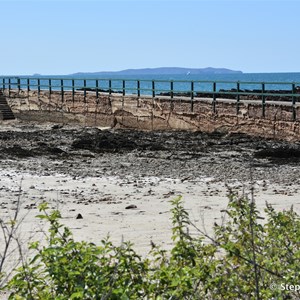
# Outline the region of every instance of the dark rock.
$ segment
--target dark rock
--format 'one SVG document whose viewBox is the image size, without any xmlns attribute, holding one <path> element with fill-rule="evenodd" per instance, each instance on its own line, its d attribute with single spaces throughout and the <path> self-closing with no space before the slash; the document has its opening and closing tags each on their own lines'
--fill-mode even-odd
<svg viewBox="0 0 300 300">
<path fill-rule="evenodd" d="M 113 133 L 106 131 L 100 131 L 95 134 L 84 133 L 80 138 L 75 140 L 72 144 L 73 149 L 82 149 L 89 150 L 95 152 L 117 152 L 127 150 L 132 150 L 137 148 L 136 143 L 132 140 L 129 139 L 127 135 L 121 134 Z"/>
<path fill-rule="evenodd" d="M 21 158 L 23 158 L 33 156 L 33 155 L 32 151 L 25 149 L 18 145 L 14 145 L 13 147 L 6 148 L 1 150 L 11 156 L 15 156 Z"/>
<path fill-rule="evenodd" d="M 76 219 L 83 219 L 83 216 L 79 213 L 76 217 Z"/>
<path fill-rule="evenodd" d="M 257 158 L 262 158 L 281 159 L 290 159 L 288 160 L 295 159 L 300 159 L 300 147 L 298 147 L 290 145 L 282 145 L 284 146 L 274 147 L 268 147 L 264 149 L 258 151 L 253 155 Z"/>
<path fill-rule="evenodd" d="M 51 128 L 55 130 L 57 129 L 61 129 L 64 125 L 60 124 L 56 124 L 51 127 Z"/>
<path fill-rule="evenodd" d="M 127 209 L 136 209 L 137 207 L 138 206 L 132 204 L 126 207 L 124 208 Z"/>
<path fill-rule="evenodd" d="M 100 93 L 117 93 L 121 94 L 124 92 L 115 90 L 109 90 L 108 88 L 108 90 L 96 88 L 82 87 L 83 88 L 78 88 L 75 90 L 80 91 L 89 91 L 94 92 L 98 91 Z"/>
</svg>

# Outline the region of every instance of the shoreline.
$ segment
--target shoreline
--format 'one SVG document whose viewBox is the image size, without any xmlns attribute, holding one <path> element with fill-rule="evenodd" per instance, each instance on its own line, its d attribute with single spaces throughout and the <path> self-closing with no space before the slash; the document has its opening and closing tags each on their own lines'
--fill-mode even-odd
<svg viewBox="0 0 300 300">
<path fill-rule="evenodd" d="M 82 240 L 100 245 L 102 240 L 109 234 L 113 244 L 118 245 L 124 240 L 134 243 L 133 247 L 139 255 L 146 256 L 151 249 L 151 243 L 158 245 L 163 249 L 168 250 L 172 247 L 171 233 L 172 223 L 170 219 L 171 200 L 181 195 L 190 219 L 202 230 L 212 237 L 214 223 L 222 224 L 228 202 L 228 187 L 241 194 L 251 195 L 251 177 L 254 181 L 254 195 L 257 206 L 263 217 L 266 200 L 277 210 L 290 209 L 291 205 L 300 214 L 299 144 L 252 137 L 244 135 L 228 135 L 219 133 L 175 132 L 143 132 L 124 130 L 111 130 L 69 125 L 27 123 L 17 122 L 4 122 L 0 129 L 0 216 L 7 220 L 14 214 L 18 196 L 21 202 L 20 211 L 21 224 L 18 232 L 25 257 L 31 257 L 32 253 L 27 252 L 29 241 L 43 240 L 48 226 L 34 216 L 40 213 L 37 208 L 40 203 L 47 201 L 51 209 L 59 209 L 62 216 L 61 222 L 71 230 L 76 241 Z M 16 256 L 12 255 L 6 265 L 6 270 L 14 269 L 16 262 Z M 83 219 L 76 219 L 80 213 Z"/>
<path fill-rule="evenodd" d="M 300 186 L 297 144 L 268 140 L 240 135 L 210 134 L 182 132 L 143 132 L 123 130 L 102 130 L 78 126 L 57 126 L 50 123 L 46 124 L 8 122 L 0 130 L 1 165 L 0 170 L 0 213 L 6 216 L 10 213 L 21 187 L 22 214 L 29 211 L 28 226 L 34 226 L 34 216 L 38 213 L 37 204 L 44 201 L 49 202 L 50 206 L 60 208 L 62 213 L 62 221 L 73 230 L 75 238 L 100 241 L 109 231 L 113 241 L 119 243 L 122 239 L 134 242 L 138 251 L 145 254 L 151 240 L 155 243 L 170 246 L 171 223 L 169 219 L 171 206 L 169 200 L 182 195 L 191 218 L 198 221 L 212 234 L 212 224 L 221 220 L 221 211 L 225 209 L 228 202 L 228 186 L 241 193 L 249 193 L 252 175 L 254 180 L 255 196 L 259 210 L 263 210 L 266 201 L 280 209 L 289 208 L 292 204 L 297 212 L 300 207 L 297 198 L 300 193 Z M 296 157 L 281 158 L 272 153 L 277 149 L 279 154 L 283 151 Z M 83 215 L 83 220 L 75 220 L 78 213 Z M 133 209 L 126 209 L 130 204 L 138 207 Z M 265 155 L 274 155 L 269 158 Z"/>
</svg>

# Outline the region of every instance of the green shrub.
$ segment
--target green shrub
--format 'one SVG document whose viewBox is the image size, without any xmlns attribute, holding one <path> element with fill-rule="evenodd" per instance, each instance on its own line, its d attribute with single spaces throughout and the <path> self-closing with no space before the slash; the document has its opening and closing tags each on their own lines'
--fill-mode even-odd
<svg viewBox="0 0 300 300">
<path fill-rule="evenodd" d="M 266 219 L 263 224 L 255 205 L 245 198 L 240 198 L 236 195 L 230 195 L 227 212 L 228 220 L 223 224 L 214 226 L 215 235 L 210 244 L 203 240 L 206 236 L 200 232 L 198 236 L 191 235 L 190 231 L 193 226 L 180 196 L 171 202 L 172 208 L 173 236 L 174 246 L 169 253 L 154 245 L 147 258 L 142 258 L 135 252 L 131 243 L 125 242 L 120 246 L 114 246 L 108 238 L 102 241 L 100 246 L 90 243 L 74 241 L 70 231 L 59 222 L 60 214 L 57 210 L 49 213 L 46 203 L 38 207 L 42 213 L 38 217 L 50 223 L 47 245 L 43 246 L 36 242 L 29 246 L 37 253 L 31 260 L 23 264 L 4 288 L 11 291 L 10 299 L 210 299 L 299 299 L 300 295 L 296 285 L 300 284 L 300 269 L 299 265 L 300 247 L 300 217 L 292 210 L 277 212 L 270 206 L 266 205 Z M 294 284 L 294 290 L 283 288 Z"/>
</svg>

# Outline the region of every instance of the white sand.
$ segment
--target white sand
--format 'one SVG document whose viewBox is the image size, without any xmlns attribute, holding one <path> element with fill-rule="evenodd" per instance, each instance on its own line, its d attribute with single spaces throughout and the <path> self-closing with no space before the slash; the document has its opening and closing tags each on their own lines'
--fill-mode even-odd
<svg viewBox="0 0 300 300">
<path fill-rule="evenodd" d="M 108 234 L 114 243 L 119 243 L 123 240 L 129 240 L 134 242 L 136 251 L 145 255 L 150 248 L 150 241 L 169 249 L 172 245 L 170 237 L 172 225 L 170 219 L 170 200 L 179 195 L 183 196 L 185 206 L 189 213 L 192 221 L 196 223 L 200 229 L 205 229 L 209 235 L 212 235 L 212 227 L 214 222 L 220 223 L 223 215 L 221 211 L 225 209 L 228 202 L 227 198 L 228 190 L 224 182 L 217 182 L 212 178 L 201 178 L 191 181 L 184 181 L 151 177 L 139 179 L 129 177 L 125 178 L 111 177 L 107 178 L 97 177 L 74 178 L 64 175 L 58 175 L 41 176 L 15 171 L 0 171 L 0 190 L 1 216 L 5 217 L 12 216 L 21 184 L 21 207 L 20 216 L 26 215 L 22 223 L 22 235 L 27 236 L 41 229 L 37 226 L 42 222 L 34 217 L 39 213 L 36 205 L 46 200 L 54 210 L 58 208 L 62 214 L 62 222 L 68 226 L 72 231 L 76 240 L 85 240 L 97 243 Z M 263 212 L 266 201 L 271 204 L 277 209 L 286 209 L 293 205 L 296 212 L 300 210 L 300 186 L 275 186 L 266 181 L 255 182 L 255 200 L 259 209 Z M 227 184 L 246 194 L 250 194 L 249 184 L 233 181 Z M 130 204 L 137 205 L 136 209 L 125 209 Z M 77 220 L 76 216 L 80 213 L 84 218 Z"/>
</svg>

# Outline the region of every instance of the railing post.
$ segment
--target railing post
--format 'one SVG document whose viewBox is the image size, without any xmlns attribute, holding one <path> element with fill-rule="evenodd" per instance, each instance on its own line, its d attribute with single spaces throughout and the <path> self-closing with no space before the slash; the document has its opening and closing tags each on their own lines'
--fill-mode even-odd
<svg viewBox="0 0 300 300">
<path fill-rule="evenodd" d="M 63 104 L 64 98 L 64 92 L 63 79 L 61 79 L 61 100 Z"/>
<path fill-rule="evenodd" d="M 124 97 L 126 93 L 125 92 L 125 80 L 122 80 L 122 94 Z"/>
<path fill-rule="evenodd" d="M 51 79 L 48 80 L 49 95 L 49 108 L 50 110 L 50 105 L 52 90 Z"/>
<path fill-rule="evenodd" d="M 265 83 L 262 83 L 262 117 L 265 117 L 265 94 L 264 96 L 265 90 Z"/>
<path fill-rule="evenodd" d="M 5 87 L 5 78 L 2 78 L 3 91 L 4 93 Z"/>
<path fill-rule="evenodd" d="M 49 94 L 51 98 L 52 90 L 52 86 L 51 82 L 52 84 L 51 79 L 49 79 L 48 82 Z"/>
<path fill-rule="evenodd" d="M 86 102 L 86 79 L 84 79 L 84 102 Z"/>
<path fill-rule="evenodd" d="M 74 105 L 75 97 L 75 81 L 76 80 L 72 79 L 72 101 Z"/>
<path fill-rule="evenodd" d="M 173 90 L 174 92 L 174 83 L 171 79 L 170 84 L 170 94 L 171 100 L 173 100 L 174 94 Z"/>
<path fill-rule="evenodd" d="M 237 89 L 236 104 L 236 113 L 238 116 L 239 112 L 240 98 L 240 83 L 238 80 L 237 85 Z"/>
<path fill-rule="evenodd" d="M 295 85 L 293 82 L 292 87 L 292 120 L 295 121 L 296 119 L 296 106 L 295 108 L 296 102 L 296 97 L 294 96 L 295 94 Z"/>
<path fill-rule="evenodd" d="M 99 82 L 96 78 L 95 86 L 96 84 L 96 97 L 97 101 L 99 97 L 99 91 L 98 90 L 99 86 Z"/>
<path fill-rule="evenodd" d="M 20 92 L 21 87 L 20 78 L 17 79 L 18 92 Z"/>
<path fill-rule="evenodd" d="M 154 109 L 155 103 L 154 105 L 155 91 L 155 82 L 156 81 L 152 80 L 152 119 L 151 117 L 152 131 L 154 127 L 153 121 L 154 123 Z"/>
<path fill-rule="evenodd" d="M 194 81 L 191 81 L 191 112 L 193 112 L 194 108 Z"/>
<path fill-rule="evenodd" d="M 83 80 L 84 90 L 84 113 L 87 113 L 88 109 L 87 100 L 86 96 L 87 94 L 87 84 L 86 79 Z"/>
<path fill-rule="evenodd" d="M 27 92 L 29 96 L 30 86 L 30 80 L 28 77 L 27 82 Z"/>
<path fill-rule="evenodd" d="M 155 82 L 156 81 L 152 80 L 152 97 L 155 98 Z"/>
<path fill-rule="evenodd" d="M 38 77 L 37 81 L 38 87 L 38 99 L 40 95 L 40 80 Z"/>
<path fill-rule="evenodd" d="M 216 82 L 213 82 L 213 112 L 216 113 Z"/>
<path fill-rule="evenodd" d="M 112 93 L 112 81 L 113 80 L 109 79 L 109 95 L 113 94 Z"/>
<path fill-rule="evenodd" d="M 139 99 L 140 97 L 140 82 L 141 81 L 137 80 L 137 93 Z"/>
<path fill-rule="evenodd" d="M 10 97 L 11 83 L 11 79 L 10 77 L 8 83 L 9 83 L 8 87 L 9 85 L 8 93 L 9 91 L 8 96 Z"/>
</svg>

